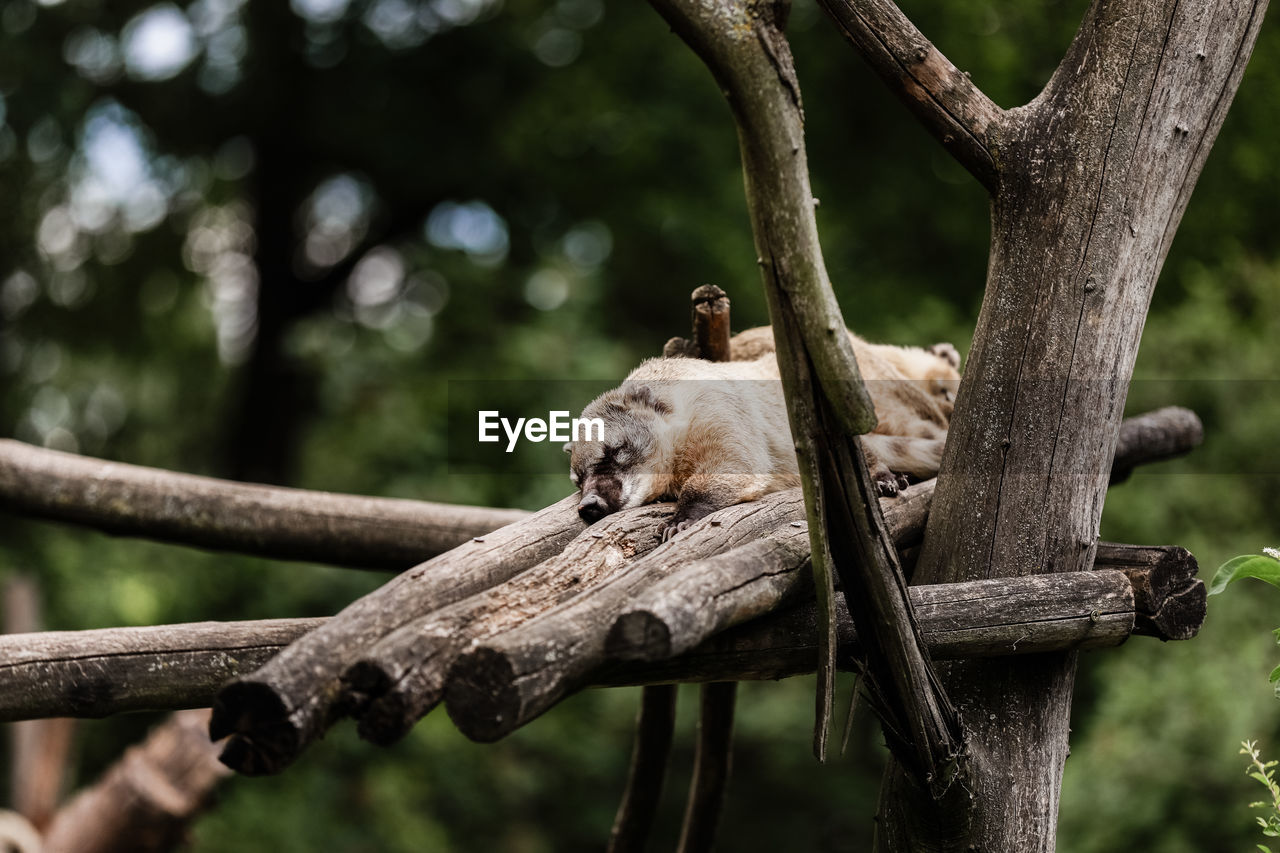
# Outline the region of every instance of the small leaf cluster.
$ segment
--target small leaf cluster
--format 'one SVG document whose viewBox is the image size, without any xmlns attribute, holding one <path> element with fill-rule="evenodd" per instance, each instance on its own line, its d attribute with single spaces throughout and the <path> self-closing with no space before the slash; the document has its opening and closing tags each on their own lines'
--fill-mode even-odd
<svg viewBox="0 0 1280 853">
<path fill-rule="evenodd" d="M 1246 769 L 1247 775 L 1255 779 L 1267 788 L 1271 801 L 1257 801 L 1250 804 L 1251 808 L 1269 809 L 1270 813 L 1265 817 L 1259 816 L 1255 817 L 1265 837 L 1272 838 L 1280 838 L 1280 785 L 1275 778 L 1275 767 L 1280 763 L 1274 760 L 1263 762 L 1255 741 L 1243 741 L 1240 753 L 1250 756 L 1251 762 Z M 1272 853 L 1267 845 L 1257 844 L 1258 849 L 1264 853 Z"/>
</svg>

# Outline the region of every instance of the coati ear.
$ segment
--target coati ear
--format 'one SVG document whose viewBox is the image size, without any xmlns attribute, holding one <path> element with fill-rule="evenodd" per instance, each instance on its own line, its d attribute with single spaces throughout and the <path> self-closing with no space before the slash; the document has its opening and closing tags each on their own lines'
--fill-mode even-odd
<svg viewBox="0 0 1280 853">
<path fill-rule="evenodd" d="M 948 342 L 941 342 L 928 347 L 926 351 L 942 359 L 947 362 L 954 368 L 958 369 L 960 364 L 960 355 L 954 346 Z"/>
<path fill-rule="evenodd" d="M 569 441 L 564 443 L 562 447 L 563 451 L 567 454 L 571 454 L 573 450 L 573 442 Z"/>
<path fill-rule="evenodd" d="M 642 384 L 633 385 L 628 382 L 624 394 L 624 403 L 651 408 L 658 414 L 670 414 L 672 410 L 670 405 L 656 396 L 650 386 Z"/>
</svg>

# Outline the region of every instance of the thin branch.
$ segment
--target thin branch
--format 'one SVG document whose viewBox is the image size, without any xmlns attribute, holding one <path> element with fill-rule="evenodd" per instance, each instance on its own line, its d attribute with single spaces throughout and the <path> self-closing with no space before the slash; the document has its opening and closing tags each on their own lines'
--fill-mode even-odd
<svg viewBox="0 0 1280 853">
<path fill-rule="evenodd" d="M 32 516 L 80 524 L 114 534 L 139 536 L 188 545 L 279 558 L 375 569 L 401 570 L 528 515 L 525 511 L 473 507 L 395 499 L 366 497 L 247 484 L 106 461 L 41 448 L 0 438 L 0 509 Z"/>
<path fill-rule="evenodd" d="M 1005 113 L 973 83 L 968 74 L 959 70 L 913 25 L 892 0 L 818 0 L 848 40 L 894 94 L 898 96 L 948 152 L 992 193 L 997 192 L 1001 168 L 996 150 Z"/>
<path fill-rule="evenodd" d="M 713 849 L 717 826 L 724 802 L 732 763 L 732 734 L 737 688 L 736 682 L 713 682 L 702 685 L 694 769 L 677 853 L 708 853 Z"/>
<path fill-rule="evenodd" d="M 643 853 L 652 828 L 663 784 L 674 732 L 677 690 L 674 684 L 646 686 L 643 690 L 641 708 L 637 718 L 635 741 L 625 790 L 616 815 L 607 849 L 608 853 Z"/>
</svg>

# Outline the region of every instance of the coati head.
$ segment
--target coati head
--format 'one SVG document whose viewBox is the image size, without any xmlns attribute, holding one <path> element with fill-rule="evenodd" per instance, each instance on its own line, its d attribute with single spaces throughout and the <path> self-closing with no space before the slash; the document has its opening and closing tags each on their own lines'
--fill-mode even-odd
<svg viewBox="0 0 1280 853">
<path fill-rule="evenodd" d="M 581 518 L 591 524 L 606 515 L 652 501 L 665 492 L 671 475 L 660 470 L 659 435 L 663 430 L 665 417 L 673 412 L 671 405 L 657 397 L 649 385 L 627 382 L 597 398 L 584 409 L 581 420 L 598 419 L 604 422 L 603 440 L 576 440 L 565 444 L 564 449 L 570 456 L 570 478 L 580 490 L 581 499 L 577 509 Z"/>
</svg>

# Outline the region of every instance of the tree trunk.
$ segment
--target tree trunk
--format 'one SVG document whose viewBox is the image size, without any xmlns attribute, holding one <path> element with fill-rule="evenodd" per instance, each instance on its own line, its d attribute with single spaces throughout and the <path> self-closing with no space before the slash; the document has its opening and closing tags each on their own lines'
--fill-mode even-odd
<svg viewBox="0 0 1280 853">
<path fill-rule="evenodd" d="M 986 294 L 958 400 L 915 580 L 924 584 L 1082 570 L 1093 562 L 1112 453 L 1149 300 L 1168 248 L 1251 52 L 1266 3 L 1219 0 L 1198 4 L 1095 0 L 1072 45 L 1044 92 L 1028 106 L 1008 112 L 995 140 L 1001 172 L 993 203 L 991 256 Z M 943 669 L 944 685 L 961 712 L 969 746 L 965 777 L 940 804 L 923 799 L 895 762 L 888 769 L 881 800 L 879 850 L 1052 851 L 1061 777 L 1067 753 L 1074 653 L 1029 658 L 958 662 Z"/>
</svg>

